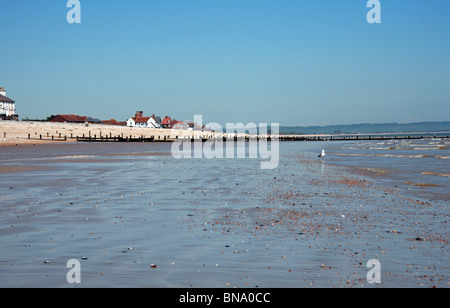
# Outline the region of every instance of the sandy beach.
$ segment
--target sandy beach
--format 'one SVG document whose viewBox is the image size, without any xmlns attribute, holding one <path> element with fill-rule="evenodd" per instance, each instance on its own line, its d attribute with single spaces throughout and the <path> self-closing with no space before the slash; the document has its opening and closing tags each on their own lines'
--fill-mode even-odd
<svg viewBox="0 0 450 308">
<path fill-rule="evenodd" d="M 174 139 L 177 135 L 179 138 L 197 136 L 211 137 L 215 133 L 207 132 L 196 132 L 183 130 L 161 129 L 141 128 L 118 126 L 109 125 L 89 124 L 89 127 L 84 124 L 61 123 L 41 122 L 9 121 L 0 121 L 0 145 L 26 145 L 41 144 L 61 142 L 76 142 L 76 137 L 90 136 L 94 137 L 109 136 L 130 136 L 134 138 L 142 137 L 147 138 L 154 136 L 155 140 Z"/>
</svg>

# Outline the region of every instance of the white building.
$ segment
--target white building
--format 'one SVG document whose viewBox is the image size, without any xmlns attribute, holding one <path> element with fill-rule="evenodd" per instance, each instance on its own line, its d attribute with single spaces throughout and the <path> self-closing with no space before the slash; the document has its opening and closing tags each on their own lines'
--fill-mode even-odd
<svg viewBox="0 0 450 308">
<path fill-rule="evenodd" d="M 189 130 L 189 125 L 181 121 L 178 121 L 172 125 L 172 129 L 179 130 Z"/>
<path fill-rule="evenodd" d="M 6 96 L 6 91 L 4 87 L 0 87 L 0 119 L 3 120 L 16 120 L 18 119 L 18 115 L 16 114 L 15 101 L 7 97 Z"/>
<path fill-rule="evenodd" d="M 161 128 L 161 124 L 157 117 L 154 115 L 150 117 L 143 117 L 143 113 L 142 111 L 138 111 L 135 116 L 135 117 L 130 118 L 127 122 L 127 126 L 129 127 L 148 128 L 157 128 L 157 129 Z"/>
</svg>

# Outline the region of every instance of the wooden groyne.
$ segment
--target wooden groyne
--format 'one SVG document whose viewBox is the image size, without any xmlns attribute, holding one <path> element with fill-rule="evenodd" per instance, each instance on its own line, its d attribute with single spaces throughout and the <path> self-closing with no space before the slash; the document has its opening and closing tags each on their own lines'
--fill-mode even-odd
<svg viewBox="0 0 450 308">
<path fill-rule="evenodd" d="M 134 137 L 130 136 L 128 137 L 124 137 L 120 136 L 112 137 L 104 136 L 106 137 L 76 137 L 76 141 L 79 142 L 154 142 L 167 141 L 165 140 L 155 140 L 154 136 L 148 137 Z"/>
<path fill-rule="evenodd" d="M 209 140 L 222 141 L 247 141 L 285 141 L 352 141 L 375 140 L 409 140 L 432 139 L 450 139 L 450 134 L 446 135 L 428 134 L 381 134 L 379 135 L 373 134 L 371 135 L 314 135 L 308 136 L 294 135 L 262 136 L 237 136 L 217 137 L 201 138 L 203 137 L 187 138 L 182 138 L 178 139 L 178 137 L 172 138 L 165 137 L 156 139 L 154 136 L 149 137 L 139 136 L 141 137 L 130 136 L 126 137 L 122 136 L 112 137 L 98 137 L 94 136 L 84 137 L 76 137 L 76 142 L 174 142 L 175 140 L 196 142 L 200 141 L 205 142 Z"/>
<path fill-rule="evenodd" d="M 359 135 L 331 135 L 309 136 L 285 135 L 280 135 L 279 138 L 280 141 L 348 141 L 371 140 L 410 140 L 433 139 L 450 139 L 450 134 L 446 135 L 434 134 L 430 134 L 381 134 Z"/>
</svg>

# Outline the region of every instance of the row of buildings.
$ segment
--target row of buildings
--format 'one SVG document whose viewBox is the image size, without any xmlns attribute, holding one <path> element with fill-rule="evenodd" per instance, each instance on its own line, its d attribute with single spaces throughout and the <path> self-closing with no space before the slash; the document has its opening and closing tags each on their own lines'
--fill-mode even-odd
<svg viewBox="0 0 450 308">
<path fill-rule="evenodd" d="M 109 120 L 106 120 L 102 121 L 102 120 L 86 116 L 80 116 L 72 114 L 67 115 L 63 115 L 59 114 L 61 115 L 52 116 L 50 120 L 49 119 L 50 122 L 61 123 L 66 123 L 87 124 L 85 123 L 94 124 L 100 124 L 111 125 L 126 126 L 126 122 L 119 122 L 113 119 Z"/>
<path fill-rule="evenodd" d="M 185 122 L 174 119 L 173 120 L 170 116 L 166 116 L 162 119 L 158 116 L 153 115 L 149 117 L 145 117 L 142 111 L 137 111 L 134 117 L 129 118 L 126 124 L 129 127 L 153 128 L 160 129 L 168 129 L 191 130 L 203 130 L 205 131 L 209 129 L 204 126 L 202 127 L 196 123 L 192 121 L 187 121 Z"/>
<path fill-rule="evenodd" d="M 166 116 L 162 119 L 158 116 L 153 115 L 149 117 L 145 117 L 142 111 L 137 111 L 134 117 L 132 117 L 126 122 L 128 127 L 154 128 L 159 129 L 159 128 L 168 129 L 194 130 L 198 130 L 202 129 L 199 125 L 191 121 L 185 121 L 187 122 L 180 121 L 173 119 L 169 116 Z"/>
<path fill-rule="evenodd" d="M 209 130 L 204 126 L 202 127 L 191 121 L 184 122 L 173 119 L 169 116 L 166 116 L 162 119 L 154 114 L 149 117 L 145 117 L 143 111 L 137 111 L 134 117 L 129 118 L 126 122 L 117 121 L 113 119 L 109 120 L 101 120 L 86 116 L 80 116 L 72 114 L 51 116 L 50 118 L 50 122 L 68 123 L 75 123 L 84 124 L 88 123 L 93 124 L 99 124 L 123 126 L 144 128 L 167 129 L 194 130 Z M 18 120 L 19 116 L 16 111 L 15 101 L 6 96 L 6 91 L 4 87 L 0 87 L 0 120 Z"/>
<path fill-rule="evenodd" d="M 86 116 L 80 116 L 71 114 L 69 115 L 57 115 L 51 118 L 50 122 L 71 123 L 83 123 L 98 124 L 113 125 L 133 127 L 143 128 L 166 129 L 195 130 L 209 130 L 205 126 L 201 127 L 196 123 L 189 121 L 184 122 L 173 119 L 169 116 L 165 116 L 162 120 L 160 116 L 153 115 L 149 117 L 144 116 L 143 111 L 137 111 L 134 117 L 129 118 L 126 122 L 120 122 L 113 119 L 104 121 Z"/>
</svg>

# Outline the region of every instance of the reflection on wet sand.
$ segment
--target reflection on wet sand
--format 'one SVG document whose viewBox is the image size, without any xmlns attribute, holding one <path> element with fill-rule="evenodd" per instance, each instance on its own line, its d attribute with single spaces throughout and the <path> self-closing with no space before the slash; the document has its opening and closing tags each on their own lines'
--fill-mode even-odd
<svg viewBox="0 0 450 308">
<path fill-rule="evenodd" d="M 169 152 L 160 153 L 156 152 L 150 152 L 148 153 L 118 153 L 106 154 L 103 156 L 170 156 L 173 155 Z"/>
<path fill-rule="evenodd" d="M 423 174 L 421 175 L 435 175 L 443 177 L 447 177 L 450 178 L 450 174 L 442 173 L 438 172 L 426 171 L 421 173 Z"/>
<path fill-rule="evenodd" d="M 428 183 L 416 183 L 408 181 L 407 183 L 406 181 L 406 184 L 414 186 L 425 187 L 443 187 L 445 186 L 436 184 Z"/>
<path fill-rule="evenodd" d="M 0 166 L 0 174 L 22 173 L 24 173 L 36 171 L 42 171 L 50 169 L 46 167 L 34 166 Z"/>
<path fill-rule="evenodd" d="M 352 167 L 358 170 L 361 174 L 372 175 L 380 176 L 389 173 L 389 171 L 387 170 L 376 168 L 372 168 L 356 167 Z"/>
</svg>

